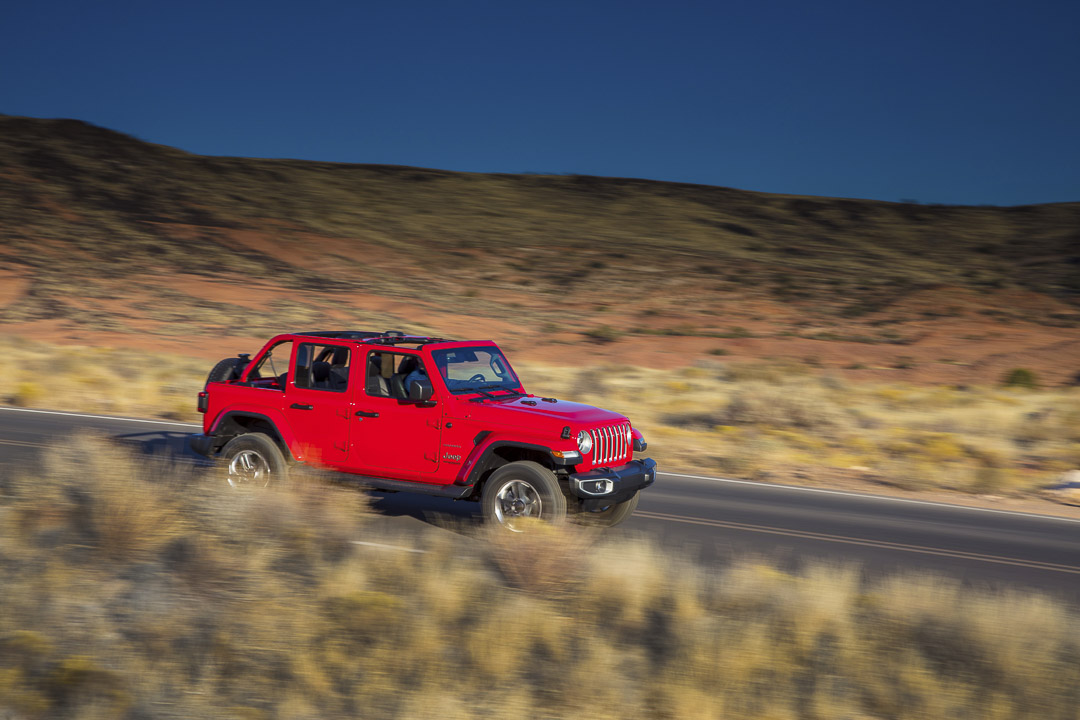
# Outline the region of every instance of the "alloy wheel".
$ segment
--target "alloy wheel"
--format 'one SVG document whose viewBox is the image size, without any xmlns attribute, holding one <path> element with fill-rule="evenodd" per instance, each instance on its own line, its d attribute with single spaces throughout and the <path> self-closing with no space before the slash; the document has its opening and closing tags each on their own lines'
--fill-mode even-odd
<svg viewBox="0 0 1080 720">
<path fill-rule="evenodd" d="M 515 532 L 521 532 L 522 518 L 541 518 L 543 509 L 541 498 L 536 489 L 528 482 L 521 480 L 511 480 L 502 487 L 496 495 L 494 511 L 497 519 L 503 526 Z"/>
<path fill-rule="evenodd" d="M 271 474 L 268 462 L 262 455 L 253 450 L 241 450 L 229 461 L 227 480 L 232 487 L 261 487 L 269 484 Z"/>
</svg>

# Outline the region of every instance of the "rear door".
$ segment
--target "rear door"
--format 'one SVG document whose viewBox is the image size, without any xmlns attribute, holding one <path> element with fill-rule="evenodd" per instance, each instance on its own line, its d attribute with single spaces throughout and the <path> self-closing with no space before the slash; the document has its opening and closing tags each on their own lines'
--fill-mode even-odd
<svg viewBox="0 0 1080 720">
<path fill-rule="evenodd" d="M 302 342 L 297 344 L 285 394 L 284 413 L 296 436 L 302 459 L 309 463 L 342 466 L 348 458 L 352 403 L 350 372 L 354 350 L 347 346 L 321 342 Z"/>
<path fill-rule="evenodd" d="M 360 472 L 400 479 L 432 480 L 429 476 L 438 469 L 443 408 L 437 397 L 428 403 L 415 403 L 407 400 L 405 381 L 409 374 L 418 367 L 426 371 L 421 355 L 403 350 L 375 350 L 367 353 L 362 371 L 364 379 L 363 388 L 356 394 L 355 415 L 349 460 L 350 466 Z"/>
</svg>

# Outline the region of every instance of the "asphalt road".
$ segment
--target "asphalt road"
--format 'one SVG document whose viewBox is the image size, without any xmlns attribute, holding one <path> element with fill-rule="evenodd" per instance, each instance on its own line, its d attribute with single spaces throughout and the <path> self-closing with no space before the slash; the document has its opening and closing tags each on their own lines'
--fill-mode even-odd
<svg viewBox="0 0 1080 720">
<path fill-rule="evenodd" d="M 644 492 L 637 514 L 611 533 L 618 537 L 646 533 L 673 550 L 694 556 L 709 564 L 723 565 L 734 558 L 753 556 L 794 570 L 808 563 L 858 563 L 869 576 L 919 569 L 959 579 L 969 585 L 995 589 L 1015 587 L 1039 589 L 1080 604 L 1080 521 L 865 495 L 659 472 L 655 485 Z M 170 455 L 182 462 L 199 460 L 186 449 L 186 435 L 199 429 L 194 425 L 0 408 L 0 475 L 36 465 L 42 448 L 54 438 L 79 430 L 93 430 L 132 444 L 146 453 Z M 478 522 L 478 505 L 416 495 L 374 493 L 374 506 L 387 526 L 401 530 L 419 521 L 442 527 Z"/>
</svg>

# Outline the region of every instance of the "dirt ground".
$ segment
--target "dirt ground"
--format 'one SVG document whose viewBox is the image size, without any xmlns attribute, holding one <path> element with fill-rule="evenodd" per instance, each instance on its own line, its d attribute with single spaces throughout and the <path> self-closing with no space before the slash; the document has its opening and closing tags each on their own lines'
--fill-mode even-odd
<svg viewBox="0 0 1080 720">
<path fill-rule="evenodd" d="M 919 291 L 879 312 L 855 319 L 828 319 L 749 291 L 718 293 L 703 290 L 692 306 L 682 299 L 651 294 L 632 304 L 582 306 L 580 299 L 541 297 L 528 289 L 480 291 L 476 297 L 448 296 L 430 298 L 362 293 L 305 294 L 265 279 L 230 277 L 217 279 L 161 272 L 143 277 L 139 287 L 99 282 L 94 297 L 83 298 L 74 290 L 63 301 L 74 316 L 0 324 L 0 332 L 61 344 L 103 345 L 181 354 L 210 360 L 237 352 L 257 350 L 270 333 L 245 332 L 244 317 L 260 313 L 265 324 L 280 332 L 314 329 L 402 329 L 452 338 L 494 339 L 522 360 L 565 365 L 621 364 L 656 368 L 680 368 L 711 358 L 733 363 L 783 359 L 814 366 L 854 381 L 936 384 L 994 384 L 1013 368 L 1031 369 L 1046 386 L 1076 383 L 1080 369 L 1080 327 L 1056 326 L 1023 321 L 1024 315 L 1071 314 L 1073 307 L 1043 295 L 1016 289 L 983 294 L 959 287 Z M 175 328 L 175 320 L 155 317 L 156 307 L 146 307 L 155 294 L 183 298 L 170 308 L 181 314 L 185 305 L 222 307 L 231 320 L 192 334 Z M 0 310 L 17 303 L 33 285 L 16 267 L 0 267 Z M 312 310 L 309 317 L 274 319 L 274 303 L 300 302 Z M 90 310 L 116 318 L 122 327 L 106 330 L 78 318 L 77 313 Z M 609 329 L 610 337 L 591 337 L 596 328 Z"/>
</svg>

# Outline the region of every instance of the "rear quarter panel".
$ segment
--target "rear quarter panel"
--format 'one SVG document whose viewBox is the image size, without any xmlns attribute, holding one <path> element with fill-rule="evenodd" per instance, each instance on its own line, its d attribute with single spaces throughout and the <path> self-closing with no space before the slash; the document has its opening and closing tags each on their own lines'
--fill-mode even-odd
<svg viewBox="0 0 1080 720">
<path fill-rule="evenodd" d="M 235 412 L 265 416 L 276 428 L 294 456 L 297 445 L 295 435 L 283 413 L 283 404 L 286 396 L 283 391 L 252 387 L 222 382 L 208 385 L 208 409 L 203 420 L 203 429 L 205 434 L 213 434 L 225 416 Z"/>
</svg>

